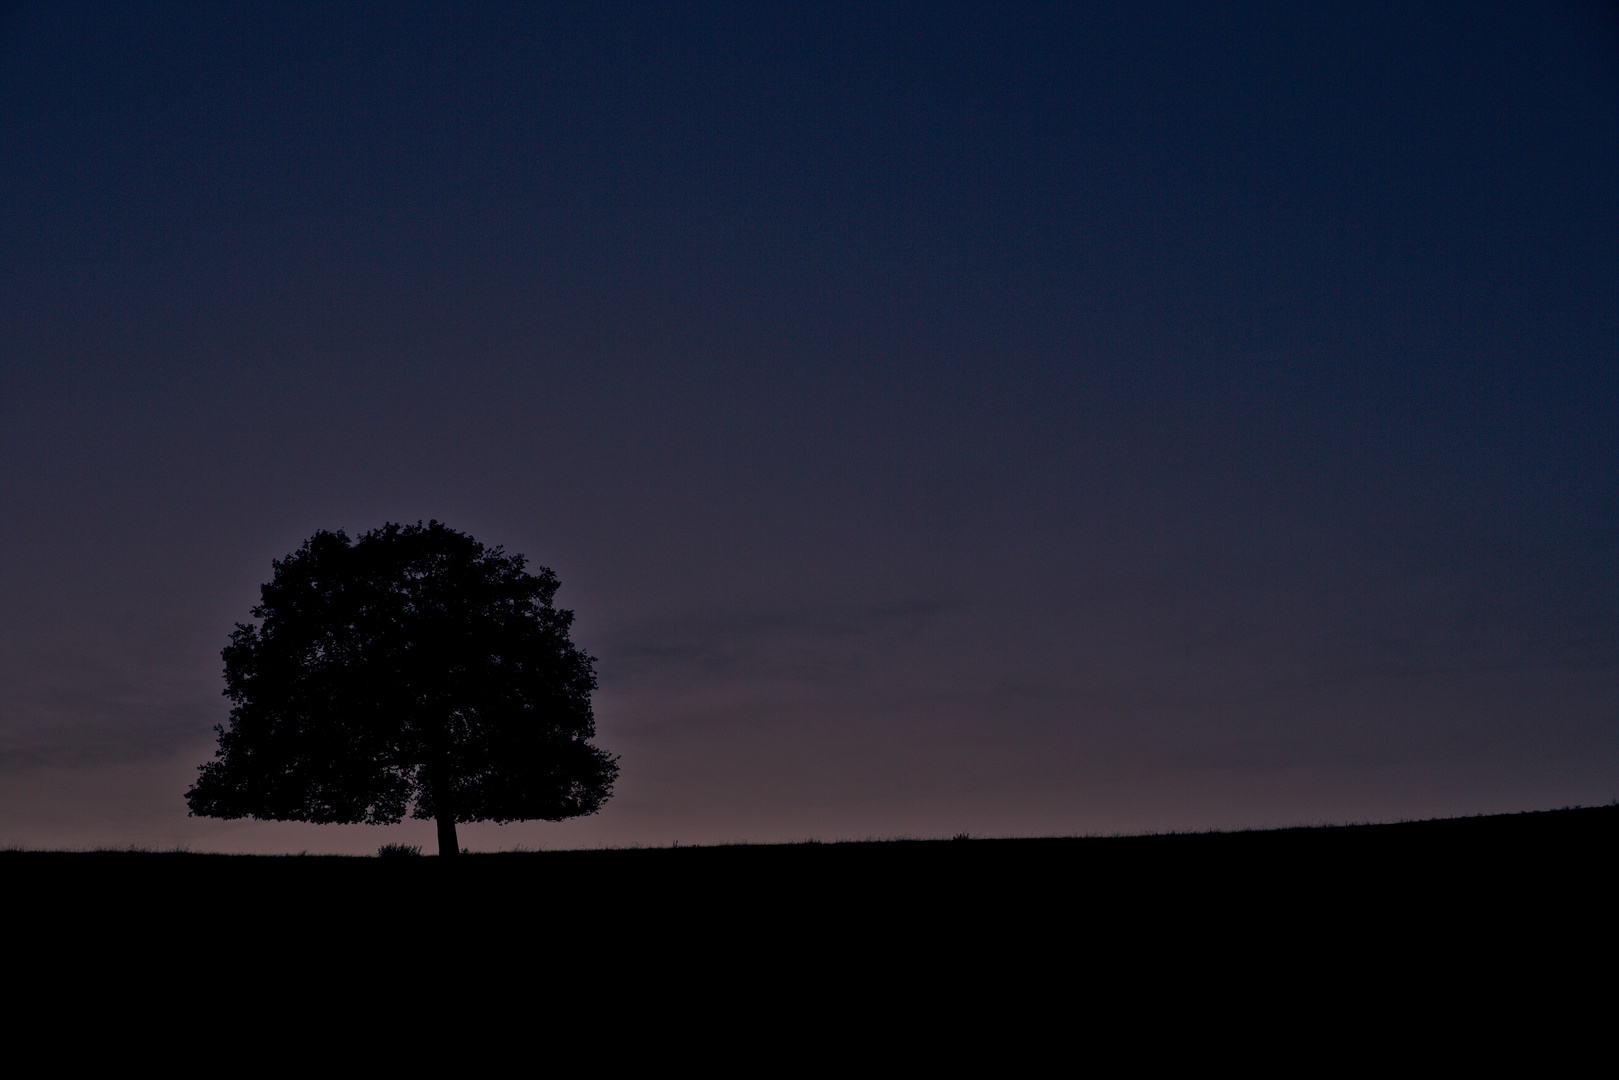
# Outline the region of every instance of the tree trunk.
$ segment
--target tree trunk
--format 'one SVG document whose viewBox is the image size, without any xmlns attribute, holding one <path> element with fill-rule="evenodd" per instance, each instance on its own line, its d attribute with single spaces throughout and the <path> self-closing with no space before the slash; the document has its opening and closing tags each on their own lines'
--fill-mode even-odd
<svg viewBox="0 0 1619 1080">
<path fill-rule="evenodd" d="M 432 787 L 433 804 L 436 815 L 439 855 L 443 857 L 458 855 L 460 851 L 455 830 L 456 815 L 451 792 L 450 773 L 442 753 L 434 753 L 428 761 L 428 779 Z"/>
<path fill-rule="evenodd" d="M 441 810 L 437 818 L 437 829 L 440 857 L 459 855 L 459 850 L 453 812 Z"/>
</svg>

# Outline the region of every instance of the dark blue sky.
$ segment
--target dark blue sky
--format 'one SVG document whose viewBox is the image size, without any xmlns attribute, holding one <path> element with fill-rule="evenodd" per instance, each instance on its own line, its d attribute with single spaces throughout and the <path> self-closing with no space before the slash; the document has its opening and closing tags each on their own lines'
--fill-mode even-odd
<svg viewBox="0 0 1619 1080">
<path fill-rule="evenodd" d="M 430 827 L 343 828 L 188 820 L 182 798 L 226 714 L 218 652 L 279 558 L 315 530 L 437 518 L 556 570 L 582 646 L 599 658 L 598 743 L 623 757 L 617 797 L 588 821 L 464 829 L 471 847 L 886 835 L 1029 834 L 1377 819 L 1608 802 L 1619 790 L 1619 22 L 1597 5 L 887 6 L 6 6 L 0 24 L 0 842 L 367 851 Z"/>
</svg>

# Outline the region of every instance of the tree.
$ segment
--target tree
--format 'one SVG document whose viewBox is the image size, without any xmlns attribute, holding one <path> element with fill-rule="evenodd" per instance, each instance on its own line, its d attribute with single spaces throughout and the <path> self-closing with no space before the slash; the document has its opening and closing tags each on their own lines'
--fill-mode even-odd
<svg viewBox="0 0 1619 1080">
<path fill-rule="evenodd" d="M 229 729 L 218 725 L 218 749 L 186 796 L 192 815 L 333 823 L 397 823 L 404 815 L 437 820 L 440 855 L 457 854 L 457 821 L 557 820 L 596 812 L 610 795 L 617 760 L 587 742 L 595 733 L 589 694 L 597 687 L 592 659 L 569 641 L 573 613 L 552 606 L 559 581 L 548 568 L 527 574 L 524 561 L 433 520 L 424 526 L 383 525 L 353 541 L 342 531 L 320 531 L 274 567 L 249 624 L 238 624 L 222 654 L 231 709 Z"/>
</svg>

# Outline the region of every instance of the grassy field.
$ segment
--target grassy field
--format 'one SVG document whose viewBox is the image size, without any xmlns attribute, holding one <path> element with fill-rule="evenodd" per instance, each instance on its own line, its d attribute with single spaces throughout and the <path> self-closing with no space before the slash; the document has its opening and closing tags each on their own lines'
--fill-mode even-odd
<svg viewBox="0 0 1619 1080">
<path fill-rule="evenodd" d="M 451 873 L 460 881 L 515 886 L 560 875 L 582 875 L 644 886 L 656 883 L 714 887 L 761 877 L 897 887 L 954 880 L 963 885 L 986 872 L 1028 885 L 1078 884 L 1102 873 L 1125 871 L 1167 881 L 1194 874 L 1238 880 L 1352 872 L 1390 881 L 1414 876 L 1433 883 L 1485 874 L 1498 867 L 1545 873 L 1577 853 L 1619 836 L 1619 805 L 1378 824 L 1308 826 L 1240 831 L 1031 838 L 882 839 L 646 848 L 642 847 L 473 853 L 448 865 L 431 856 L 406 858 L 342 855 L 238 855 L 140 849 L 48 851 L 13 848 L 0 850 L 0 865 L 7 873 L 77 883 L 204 881 L 396 883 L 404 876 L 430 881 Z"/>
<path fill-rule="evenodd" d="M 1324 912 L 1374 921 L 1391 906 L 1416 919 L 1427 905 L 1453 910 L 1555 904 L 1577 909 L 1595 893 L 1605 893 L 1619 833 L 1619 804 L 1602 807 L 1385 824 L 1109 837 L 919 840 L 579 850 L 474 854 L 448 863 L 433 857 L 263 856 L 134 851 L 61 852 L 13 850 L 0 852 L 0 871 L 9 882 L 25 881 L 42 914 L 113 893 L 160 921 L 171 908 L 222 901 L 284 911 L 290 919 L 315 895 L 368 908 L 402 893 L 454 896 L 456 905 L 541 907 L 561 919 L 589 913 L 592 922 L 680 917 L 706 923 L 767 921 L 775 916 L 831 921 L 906 914 L 915 919 L 971 922 L 981 915 L 1067 917 L 1086 910 L 1121 919 L 1225 917 L 1247 922 L 1302 920 Z"/>
<path fill-rule="evenodd" d="M 105 852 L 0 851 L 14 971 L 54 993 L 126 1001 L 159 985 L 197 1001 L 298 984 L 314 1000 L 410 1001 L 428 970 L 474 1008 L 513 1024 L 530 1014 L 600 1001 L 635 1014 L 752 1016 L 798 1008 L 824 1019 L 842 1009 L 878 1015 L 899 1001 L 928 1010 L 935 1041 L 985 1007 L 1052 1025 L 1149 1008 L 1295 1016 L 1326 1009 L 1347 1025 L 1429 1016 L 1436 1000 L 1471 1009 L 1476 1027 L 1527 995 L 1568 994 L 1588 972 L 1611 973 L 1614 951 L 1612 879 L 1619 806 L 1391 824 L 1119 837 L 851 842 L 485 854 L 458 859 Z"/>
</svg>

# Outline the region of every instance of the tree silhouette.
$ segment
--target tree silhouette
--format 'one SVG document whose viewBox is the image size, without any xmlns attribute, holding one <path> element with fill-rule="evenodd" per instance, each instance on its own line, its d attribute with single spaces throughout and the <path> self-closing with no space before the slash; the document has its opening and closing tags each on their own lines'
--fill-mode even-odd
<svg viewBox="0 0 1619 1080">
<path fill-rule="evenodd" d="M 424 526 L 383 525 L 353 541 L 341 531 L 319 531 L 275 567 L 251 614 L 260 624 L 238 624 L 222 654 L 231 709 L 229 729 L 219 725 L 219 748 L 186 796 L 192 815 L 334 823 L 397 823 L 404 815 L 437 820 L 440 855 L 457 854 L 456 821 L 557 820 L 592 813 L 610 796 L 617 760 L 587 742 L 595 733 L 589 695 L 596 686 L 593 661 L 568 639 L 573 613 L 552 606 L 558 580 L 548 568 L 527 574 L 524 560 L 433 521 Z"/>
</svg>

